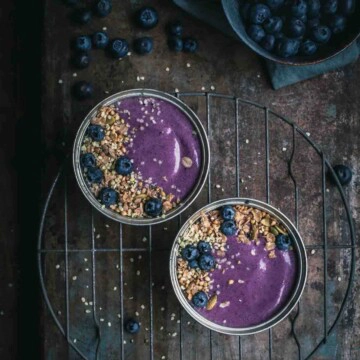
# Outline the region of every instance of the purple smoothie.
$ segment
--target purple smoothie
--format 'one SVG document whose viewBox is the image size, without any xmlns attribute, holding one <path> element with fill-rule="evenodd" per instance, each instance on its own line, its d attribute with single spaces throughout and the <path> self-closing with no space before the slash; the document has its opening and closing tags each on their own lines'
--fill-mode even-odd
<svg viewBox="0 0 360 360">
<path fill-rule="evenodd" d="M 135 170 L 141 174 L 142 179 L 154 185 L 162 187 L 166 193 L 171 193 L 181 200 L 185 198 L 193 188 L 199 177 L 202 160 L 201 145 L 198 137 L 188 117 L 177 107 L 169 102 L 155 98 L 135 96 L 121 101 L 118 105 L 119 113 L 130 126 L 130 133 L 134 139 L 127 147 L 129 157 L 133 160 Z M 192 159 L 192 167 L 186 167 L 181 163 L 184 156 Z"/>
<path fill-rule="evenodd" d="M 278 313 L 286 304 L 293 292 L 297 276 L 297 257 L 295 251 L 285 251 L 275 250 L 276 258 L 269 259 L 268 252 L 264 249 L 265 241 L 261 240 L 260 245 L 239 243 L 235 235 L 227 239 L 227 249 L 225 257 L 216 257 L 218 266 L 210 275 L 213 281 L 212 288 L 209 292 L 209 297 L 217 292 L 217 302 L 214 308 L 210 310 L 195 308 L 199 313 L 209 320 L 217 324 L 229 327 L 240 328 L 258 325 L 268 320 Z M 233 284 L 229 285 L 229 280 L 234 280 Z M 222 309 L 221 304 L 226 305 Z"/>
</svg>

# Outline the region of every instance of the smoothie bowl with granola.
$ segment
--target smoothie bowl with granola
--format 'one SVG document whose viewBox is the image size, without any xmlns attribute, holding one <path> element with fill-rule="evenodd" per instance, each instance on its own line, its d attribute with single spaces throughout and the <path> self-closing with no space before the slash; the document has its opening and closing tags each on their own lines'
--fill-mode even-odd
<svg viewBox="0 0 360 360">
<path fill-rule="evenodd" d="M 172 284 L 179 301 L 192 317 L 206 327 L 219 332 L 234 335 L 244 335 L 259 332 L 272 327 L 287 316 L 299 300 L 305 285 L 307 272 L 307 259 L 304 245 L 294 225 L 278 210 L 258 200 L 233 198 L 218 201 L 206 206 L 197 212 L 186 222 L 177 235 L 171 252 L 170 263 L 170 272 Z"/>
<path fill-rule="evenodd" d="M 81 190 L 92 205 L 105 215 L 117 221 L 135 225 L 147 225 L 159 223 L 177 215 L 187 208 L 195 199 L 201 190 L 206 180 L 209 166 L 209 146 L 205 131 L 200 121 L 193 111 L 177 98 L 159 91 L 147 89 L 140 89 L 121 92 L 106 99 L 96 106 L 86 117 L 82 123 L 76 137 L 73 154 L 73 163 L 76 177 Z"/>
</svg>

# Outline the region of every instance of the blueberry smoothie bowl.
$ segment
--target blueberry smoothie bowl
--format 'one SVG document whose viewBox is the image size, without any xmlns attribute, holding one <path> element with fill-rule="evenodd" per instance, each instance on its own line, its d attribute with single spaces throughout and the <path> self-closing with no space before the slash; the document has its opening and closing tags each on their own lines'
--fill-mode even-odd
<svg viewBox="0 0 360 360">
<path fill-rule="evenodd" d="M 256 333 L 272 327 L 287 316 L 299 300 L 305 285 L 307 273 L 307 259 L 304 245 L 296 228 L 279 210 L 257 200 L 234 198 L 217 201 L 206 206 L 190 217 L 178 233 L 171 252 L 170 263 L 170 274 L 173 287 L 181 304 L 192 317 L 203 325 L 215 331 L 232 335 L 244 335 Z"/>
<path fill-rule="evenodd" d="M 135 225 L 151 225 L 165 221 L 177 215 L 188 207 L 195 199 L 201 190 L 206 180 L 209 166 L 209 147 L 205 131 L 196 114 L 180 100 L 170 95 L 156 90 L 141 89 L 139 90 L 130 90 L 115 94 L 98 104 L 86 117 L 82 123 L 76 137 L 73 154 L 73 163 L 76 177 L 81 190 L 93 206 L 105 215 L 117 221 Z"/>
</svg>

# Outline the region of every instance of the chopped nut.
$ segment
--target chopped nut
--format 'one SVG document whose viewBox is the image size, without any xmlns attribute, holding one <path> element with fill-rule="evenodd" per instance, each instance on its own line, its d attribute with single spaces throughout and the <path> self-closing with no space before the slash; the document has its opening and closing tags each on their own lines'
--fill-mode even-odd
<svg viewBox="0 0 360 360">
<path fill-rule="evenodd" d="M 221 308 L 225 308 L 229 306 L 230 305 L 230 301 L 227 301 L 220 303 L 219 307 Z"/>
<path fill-rule="evenodd" d="M 192 167 L 193 162 L 191 158 L 187 157 L 183 157 L 181 161 L 183 166 L 186 168 L 188 168 Z"/>
<path fill-rule="evenodd" d="M 217 296 L 216 294 L 212 296 L 209 300 L 206 307 L 207 310 L 212 310 L 216 304 L 217 302 Z"/>
<path fill-rule="evenodd" d="M 228 284 L 230 285 L 234 284 L 234 280 L 230 279 L 229 281 L 228 279 Z"/>
</svg>

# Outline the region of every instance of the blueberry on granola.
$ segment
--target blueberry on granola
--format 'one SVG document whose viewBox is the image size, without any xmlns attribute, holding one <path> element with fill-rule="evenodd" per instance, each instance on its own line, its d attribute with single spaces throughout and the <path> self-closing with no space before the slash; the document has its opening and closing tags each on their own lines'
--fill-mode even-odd
<svg viewBox="0 0 360 360">
<path fill-rule="evenodd" d="M 91 167 L 95 167 L 96 165 L 96 160 L 93 154 L 91 153 L 85 153 L 81 155 L 80 160 L 81 166 L 85 168 Z"/>
<path fill-rule="evenodd" d="M 136 21 L 139 26 L 144 29 L 149 29 L 153 28 L 157 25 L 159 20 L 157 10 L 152 7 L 143 7 L 137 12 L 136 17 Z"/>
<path fill-rule="evenodd" d="M 99 125 L 89 125 L 88 130 L 87 128 L 87 133 L 93 140 L 98 142 L 102 140 L 105 136 L 105 133 L 103 127 Z"/>
<path fill-rule="evenodd" d="M 291 244 L 291 240 L 289 236 L 288 235 L 280 234 L 276 236 L 276 241 L 275 239 L 276 247 L 280 250 L 285 251 L 289 250 L 289 248 Z"/>
<path fill-rule="evenodd" d="M 183 259 L 188 261 L 189 262 L 198 258 L 199 256 L 199 252 L 196 246 L 192 245 L 191 245 L 184 246 L 186 247 L 182 249 L 181 254 L 181 255 Z"/>
<path fill-rule="evenodd" d="M 232 206 L 228 205 L 221 207 L 221 215 L 224 220 L 230 220 L 234 219 L 235 215 L 235 211 Z"/>
<path fill-rule="evenodd" d="M 193 269 L 193 268 L 195 269 L 199 267 L 198 261 L 196 260 L 191 260 L 193 261 L 189 261 L 188 264 L 189 268 Z"/>
<path fill-rule="evenodd" d="M 145 213 L 149 216 L 154 217 L 161 215 L 162 211 L 162 203 L 161 199 L 155 198 L 150 198 L 150 199 L 146 201 L 144 205 L 144 209 Z"/>
<path fill-rule="evenodd" d="M 99 194 L 99 199 L 101 203 L 107 207 L 108 207 L 111 205 L 115 205 L 118 200 L 118 194 L 114 189 L 107 187 L 103 188 L 102 188 Z"/>
<path fill-rule="evenodd" d="M 86 176 L 87 180 L 91 183 L 101 183 L 101 182 L 103 178 L 103 173 L 99 168 L 95 167 L 89 167 L 91 168 L 87 168 Z"/>
<path fill-rule="evenodd" d="M 133 334 L 134 334 L 138 333 L 140 329 L 140 325 L 137 321 L 133 319 L 130 319 L 126 321 L 125 325 L 125 329 L 128 333 Z"/>
<path fill-rule="evenodd" d="M 132 172 L 133 168 L 133 164 L 129 158 L 125 156 L 121 156 L 116 160 L 115 165 L 115 170 L 118 174 L 123 175 L 128 175 Z"/>
<path fill-rule="evenodd" d="M 202 254 L 207 254 L 211 253 L 212 249 L 212 248 L 209 242 L 207 242 L 202 240 L 198 242 L 197 247 L 201 255 Z"/>
<path fill-rule="evenodd" d="M 197 307 L 202 308 L 206 306 L 208 302 L 208 299 L 206 293 L 202 291 L 198 291 L 192 298 L 192 302 L 195 307 Z"/>
<path fill-rule="evenodd" d="M 208 254 L 204 254 L 199 257 L 198 261 L 200 269 L 203 270 L 208 271 L 214 268 L 216 263 L 214 258 L 212 255 Z"/>
<path fill-rule="evenodd" d="M 220 229 L 223 234 L 227 236 L 231 236 L 236 234 L 237 230 L 235 222 L 232 220 L 226 220 L 228 221 L 224 221 L 221 226 Z"/>
</svg>

